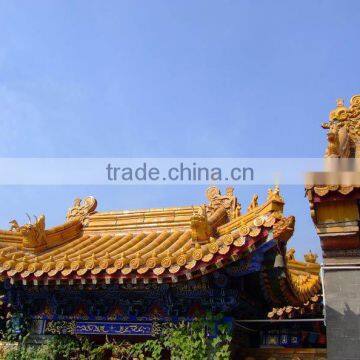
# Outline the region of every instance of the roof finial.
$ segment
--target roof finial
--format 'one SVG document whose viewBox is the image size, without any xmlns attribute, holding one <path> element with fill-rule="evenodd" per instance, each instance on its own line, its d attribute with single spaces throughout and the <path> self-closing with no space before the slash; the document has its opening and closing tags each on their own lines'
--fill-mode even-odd
<svg viewBox="0 0 360 360">
<path fill-rule="evenodd" d="M 337 107 L 339 108 L 340 107 L 344 107 L 344 100 L 342 98 L 338 98 L 336 101 Z"/>
<path fill-rule="evenodd" d="M 316 261 L 318 257 L 318 255 L 314 253 L 310 250 L 309 251 L 307 254 L 304 254 L 304 258 L 306 262 L 311 263 L 316 263 Z"/>
</svg>

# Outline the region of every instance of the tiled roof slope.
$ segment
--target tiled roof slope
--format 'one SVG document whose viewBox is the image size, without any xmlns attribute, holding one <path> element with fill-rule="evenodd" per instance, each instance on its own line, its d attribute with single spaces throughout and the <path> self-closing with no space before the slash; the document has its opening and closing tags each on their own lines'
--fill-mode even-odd
<svg viewBox="0 0 360 360">
<path fill-rule="evenodd" d="M 284 202 L 277 188 L 269 191 L 267 200 L 260 206 L 255 195 L 245 215 L 240 213 L 240 206 L 230 187 L 225 195 L 221 195 L 217 188 L 212 187 L 207 190 L 208 205 L 131 211 L 96 212 L 96 200 L 90 196 L 82 201 L 77 199 L 67 214 L 67 221 L 62 225 L 45 230 L 45 216 L 40 216 L 35 222 L 19 226 L 16 221 L 12 221 L 10 230 L 0 231 L 0 271 L 2 278 L 10 278 L 11 282 L 22 281 L 24 285 L 31 282 L 66 281 L 82 281 L 86 279 L 98 279 L 138 282 L 175 282 L 200 276 L 213 271 L 248 254 L 265 242 L 274 239 L 284 245 L 293 233 L 294 218 L 282 215 Z"/>
<path fill-rule="evenodd" d="M 304 255 L 305 262 L 297 261 L 294 256 L 296 250 L 291 249 L 287 252 L 286 259 L 286 263 L 287 275 L 289 279 L 287 283 L 291 285 L 291 289 L 292 291 L 300 301 L 305 302 L 310 298 L 321 292 L 321 280 L 319 275 L 320 269 L 320 264 L 316 263 L 317 255 L 311 252 Z"/>
</svg>

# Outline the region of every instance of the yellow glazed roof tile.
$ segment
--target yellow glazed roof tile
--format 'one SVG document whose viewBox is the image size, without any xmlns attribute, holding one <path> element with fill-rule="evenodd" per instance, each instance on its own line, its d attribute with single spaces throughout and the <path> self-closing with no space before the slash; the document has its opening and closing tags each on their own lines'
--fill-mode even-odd
<svg viewBox="0 0 360 360">
<path fill-rule="evenodd" d="M 0 271 L 3 277 L 8 277 L 14 280 L 21 279 L 78 279 L 90 277 L 107 277 L 155 280 L 178 281 L 179 276 L 187 279 L 205 274 L 236 260 L 272 237 L 279 241 L 286 242 L 291 235 L 294 223 L 294 217 L 285 218 L 282 214 L 284 203 L 277 188 L 269 191 L 267 200 L 259 206 L 255 195 L 245 215 L 240 213 L 240 205 L 231 190 L 225 195 L 221 195 L 219 190 L 213 187 L 207 191 L 208 205 L 124 211 L 96 212 L 96 200 L 90 196 L 82 201 L 77 199 L 67 214 L 67 221 L 62 225 L 49 229 L 45 229 L 45 216 L 40 216 L 35 223 L 20 226 L 14 221 L 10 231 L 0 231 Z M 297 284 L 296 275 L 291 269 L 292 283 Z"/>
</svg>

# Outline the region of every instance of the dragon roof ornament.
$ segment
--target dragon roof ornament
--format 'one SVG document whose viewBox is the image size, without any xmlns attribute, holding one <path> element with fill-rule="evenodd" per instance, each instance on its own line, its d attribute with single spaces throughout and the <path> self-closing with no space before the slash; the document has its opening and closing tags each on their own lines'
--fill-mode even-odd
<svg viewBox="0 0 360 360">
<path fill-rule="evenodd" d="M 191 223 L 192 237 L 195 242 L 204 243 L 208 242 L 212 236 L 216 236 L 216 228 L 221 225 L 237 218 L 241 215 L 241 206 L 238 202 L 233 192 L 235 190 L 231 187 L 227 187 L 225 195 L 222 195 L 219 189 L 214 186 L 210 186 L 206 192 L 206 196 L 209 202 L 207 205 L 200 206 L 199 211 L 191 216 Z"/>
<path fill-rule="evenodd" d="M 95 212 L 97 205 L 97 201 L 94 197 L 90 196 L 87 197 L 83 199 L 77 198 L 74 201 L 73 207 L 69 208 L 68 213 L 67 211 L 66 217 L 67 221 L 73 220 L 78 218 L 82 220 L 83 220 L 87 217 L 86 216 L 91 214 Z"/>
<path fill-rule="evenodd" d="M 345 107 L 343 99 L 337 99 L 337 108 L 330 112 L 329 118 L 329 122 L 321 124 L 323 128 L 328 130 L 327 136 L 328 140 L 327 148 L 325 153 L 325 157 L 336 158 L 356 158 L 360 157 L 360 95 L 354 95 L 350 101 L 350 107 Z"/>
<path fill-rule="evenodd" d="M 319 173 L 308 173 L 308 183 L 306 186 L 306 192 L 309 199 L 313 218 L 314 217 L 313 206 L 314 197 L 324 197 L 328 195 L 338 195 L 342 196 L 350 194 L 355 189 L 359 189 L 360 180 L 359 163 L 357 159 L 360 158 L 360 94 L 351 97 L 349 108 L 345 105 L 343 99 L 338 99 L 336 108 L 330 112 L 328 122 L 322 124 L 322 128 L 327 129 L 327 146 L 324 157 L 326 158 L 325 163 L 326 171 Z"/>
<path fill-rule="evenodd" d="M 45 220 L 45 215 L 40 215 L 39 217 L 35 217 L 35 221 L 33 224 L 29 215 L 29 223 L 20 226 L 16 220 L 10 221 L 10 231 L 21 234 L 22 238 L 23 248 L 35 252 L 43 250 L 46 246 Z"/>
<path fill-rule="evenodd" d="M 310 250 L 309 251 L 309 252 L 305 254 L 304 253 L 304 258 L 305 262 L 314 264 L 318 262 L 317 261 L 318 255 L 314 253 Z"/>
</svg>

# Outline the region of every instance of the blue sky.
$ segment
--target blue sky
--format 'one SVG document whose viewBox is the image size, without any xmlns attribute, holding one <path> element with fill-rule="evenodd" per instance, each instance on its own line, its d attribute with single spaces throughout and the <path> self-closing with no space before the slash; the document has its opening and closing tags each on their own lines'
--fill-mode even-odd
<svg viewBox="0 0 360 360">
<path fill-rule="evenodd" d="M 5 157 L 163 157 L 321 157 L 326 145 L 325 134 L 319 125 L 326 120 L 338 97 L 348 98 L 359 92 L 358 61 L 360 55 L 358 33 L 360 2 L 355 1 L 244 1 L 151 1 L 30 1 L 0 1 L 0 156 Z M 26 221 L 25 212 L 32 214 L 46 213 L 48 226 L 63 222 L 67 208 L 77 196 L 93 195 L 98 198 L 100 210 L 170 206 L 203 203 L 205 199 L 203 186 L 129 187 L 73 187 L 13 187 L 0 187 L 0 225 L 5 228 L 10 218 Z M 287 213 L 297 216 L 296 232 L 291 244 L 301 254 L 310 248 L 319 251 L 319 242 L 315 234 L 302 186 L 282 187 Z M 236 192 L 245 209 L 253 192 L 258 192 L 262 200 L 266 194 L 266 187 L 237 187 Z"/>
</svg>

